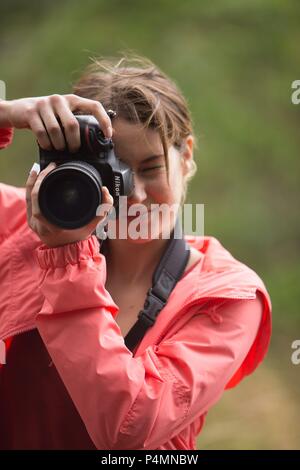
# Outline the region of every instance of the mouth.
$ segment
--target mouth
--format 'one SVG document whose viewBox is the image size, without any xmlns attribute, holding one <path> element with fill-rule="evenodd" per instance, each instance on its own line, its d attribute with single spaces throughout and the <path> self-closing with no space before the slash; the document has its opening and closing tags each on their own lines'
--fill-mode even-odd
<svg viewBox="0 0 300 470">
<path fill-rule="evenodd" d="M 157 211 L 153 210 L 150 210 L 145 212 L 137 214 L 138 215 L 131 215 L 125 214 L 120 217 L 122 220 L 126 220 L 129 222 L 133 221 L 137 219 L 142 223 L 147 223 L 151 221 L 153 217 L 153 214 Z"/>
</svg>

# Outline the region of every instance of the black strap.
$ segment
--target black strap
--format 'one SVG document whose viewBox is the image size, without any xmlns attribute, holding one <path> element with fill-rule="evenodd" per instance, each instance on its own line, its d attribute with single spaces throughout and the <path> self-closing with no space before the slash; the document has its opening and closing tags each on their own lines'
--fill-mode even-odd
<svg viewBox="0 0 300 470">
<path fill-rule="evenodd" d="M 137 321 L 129 331 L 125 338 L 125 344 L 132 352 L 135 347 L 141 340 L 149 328 L 153 326 L 159 313 L 166 304 L 169 297 L 176 284 L 182 276 L 188 261 L 190 253 L 190 249 L 183 236 L 179 220 L 177 219 L 175 228 L 172 232 L 171 237 L 163 256 L 155 270 L 152 281 L 152 286 L 148 291 L 143 309 L 139 312 Z M 173 238 L 176 233 L 176 237 L 182 238 Z"/>
</svg>

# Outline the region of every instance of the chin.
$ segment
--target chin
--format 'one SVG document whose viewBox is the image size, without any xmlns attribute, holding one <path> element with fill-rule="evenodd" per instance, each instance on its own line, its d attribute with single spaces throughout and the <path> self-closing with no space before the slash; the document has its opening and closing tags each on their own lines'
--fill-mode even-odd
<svg viewBox="0 0 300 470">
<path fill-rule="evenodd" d="M 161 238 L 161 231 L 160 227 L 155 226 L 151 232 L 151 224 L 149 224 L 143 229 L 137 230 L 137 233 L 135 233 L 134 226 L 130 228 L 130 224 L 127 232 L 127 239 L 132 243 L 139 244 L 143 244 L 151 242 L 151 241 L 156 239 Z M 130 230 L 134 230 L 135 236 L 133 237 L 132 235 L 132 231 L 130 234 Z"/>
<path fill-rule="evenodd" d="M 137 238 L 132 238 L 128 232 L 127 233 L 127 238 L 131 243 L 138 244 L 145 244 L 155 240 L 161 239 L 165 239 L 165 240 L 170 238 L 169 234 L 170 234 L 172 230 L 173 229 L 168 227 L 167 231 L 162 228 L 161 223 L 159 227 L 155 227 L 155 229 L 154 230 L 153 228 L 151 233 L 151 227 L 148 227 L 148 231 L 145 232 L 145 234 L 141 233 L 141 236 Z M 168 235 L 167 239 L 166 236 L 162 237 L 166 232 Z"/>
<path fill-rule="evenodd" d="M 135 239 L 128 237 L 128 242 L 130 242 L 132 244 L 141 245 L 146 244 L 151 242 L 152 240 L 151 238 L 145 239 L 146 238 L 141 238 Z"/>
</svg>

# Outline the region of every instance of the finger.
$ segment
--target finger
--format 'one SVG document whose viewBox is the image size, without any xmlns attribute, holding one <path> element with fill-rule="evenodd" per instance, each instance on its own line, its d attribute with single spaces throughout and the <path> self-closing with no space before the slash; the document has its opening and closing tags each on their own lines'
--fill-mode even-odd
<svg viewBox="0 0 300 470">
<path fill-rule="evenodd" d="M 108 188 L 105 186 L 103 186 L 102 189 L 102 203 L 108 204 L 112 206 L 114 202 L 114 200 L 112 196 L 109 192 Z"/>
<path fill-rule="evenodd" d="M 51 142 L 53 146 L 56 150 L 61 150 L 65 149 L 66 145 L 65 139 L 62 130 L 51 106 L 48 100 L 40 100 L 38 107 L 40 116 L 43 122 L 46 129 Z"/>
<path fill-rule="evenodd" d="M 32 212 L 31 197 L 31 193 L 38 176 L 39 172 L 39 165 L 36 163 L 34 163 L 29 173 L 29 175 L 26 182 L 26 193 L 25 191 L 26 197 L 26 203 L 27 219 L 28 223 L 30 223 Z"/>
<path fill-rule="evenodd" d="M 97 207 L 96 214 L 96 219 L 101 220 L 107 217 L 107 216 L 112 209 L 113 207 L 113 198 L 110 194 L 107 187 L 103 186 L 101 191 L 102 193 L 102 199 L 101 204 Z"/>
<path fill-rule="evenodd" d="M 31 129 L 35 135 L 41 148 L 45 149 L 46 150 L 50 150 L 52 147 L 52 145 L 47 132 L 45 128 L 44 124 L 41 118 L 38 113 L 34 113 L 31 117 L 29 123 L 29 125 Z"/>
<path fill-rule="evenodd" d="M 42 182 L 46 175 L 52 171 L 56 166 L 55 162 L 51 162 L 43 171 L 42 170 L 36 179 L 36 180 L 32 189 L 31 194 L 31 204 L 32 216 L 37 217 L 35 218 L 40 219 L 42 218 L 38 202 L 38 193 Z"/>
<path fill-rule="evenodd" d="M 62 97 L 58 95 L 54 95 L 52 98 L 53 107 L 61 122 L 64 129 L 65 136 L 68 146 L 69 152 L 75 152 L 79 149 L 80 145 L 80 131 L 79 124 L 73 113 L 71 111 L 66 100 Z"/>
<path fill-rule="evenodd" d="M 107 138 L 112 138 L 112 127 L 111 120 L 104 108 L 102 104 L 98 101 L 80 97 L 76 95 L 65 95 L 65 97 L 68 101 L 70 105 L 72 111 L 78 110 L 92 114 L 97 119 L 101 129 Z"/>
</svg>

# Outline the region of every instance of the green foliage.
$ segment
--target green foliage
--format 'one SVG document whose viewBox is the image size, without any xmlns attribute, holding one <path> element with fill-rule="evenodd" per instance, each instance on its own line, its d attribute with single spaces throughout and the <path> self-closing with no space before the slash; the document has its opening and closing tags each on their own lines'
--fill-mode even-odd
<svg viewBox="0 0 300 470">
<path fill-rule="evenodd" d="M 199 170 L 190 187 L 189 201 L 205 203 L 205 233 L 215 235 L 236 256 L 258 271 L 272 293 L 275 321 L 280 314 L 278 307 L 285 308 L 287 321 L 297 322 L 299 297 L 296 281 L 297 261 L 300 230 L 297 213 L 299 166 L 299 125 L 300 107 L 291 104 L 291 82 L 299 78 L 300 8 L 299 1 L 228 1 L 211 2 L 162 0 L 154 2 L 87 0 L 83 3 L 79 1 L 33 1 L 29 3 L 16 0 L 5 3 L 3 13 L 4 22 L 0 34 L 0 78 L 6 82 L 8 99 L 70 92 L 72 85 L 92 55 L 113 55 L 128 48 L 151 58 L 178 83 L 183 90 L 191 107 L 198 144 L 198 149 L 195 156 Z M 27 170 L 38 157 L 34 139 L 28 131 L 19 131 L 13 146 L 3 154 L 0 163 L 1 179 L 11 184 L 24 185 Z"/>
</svg>

